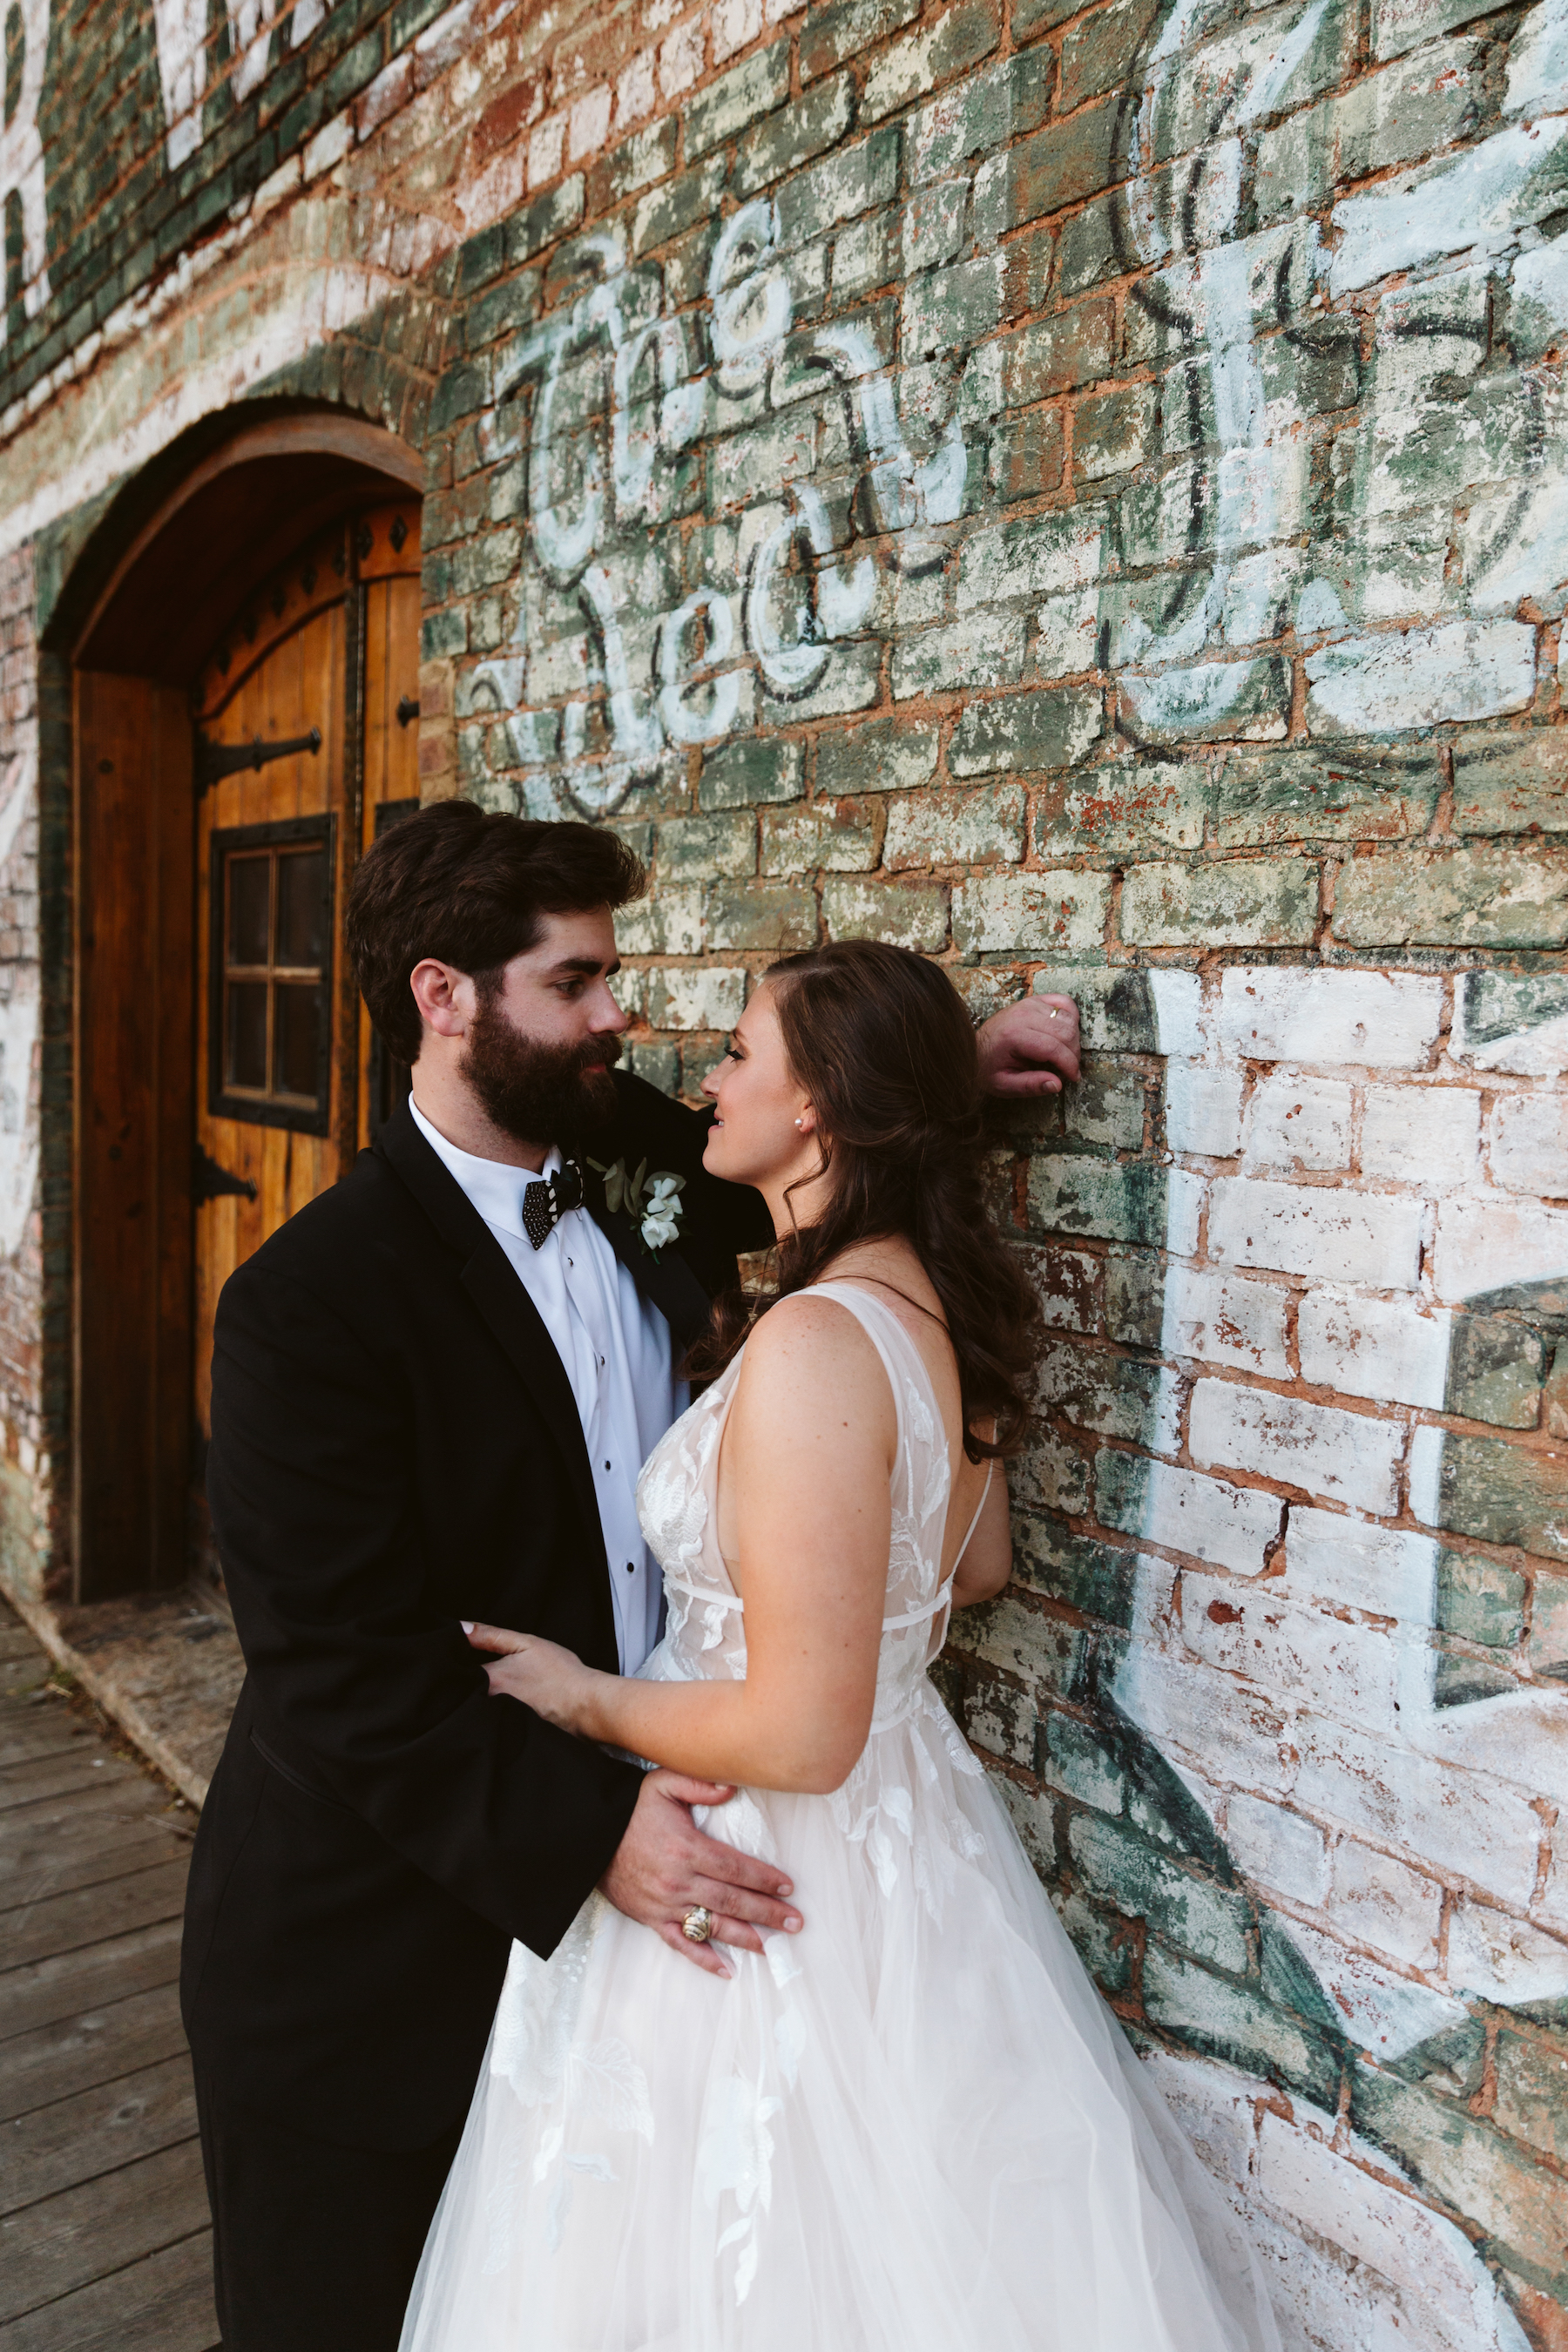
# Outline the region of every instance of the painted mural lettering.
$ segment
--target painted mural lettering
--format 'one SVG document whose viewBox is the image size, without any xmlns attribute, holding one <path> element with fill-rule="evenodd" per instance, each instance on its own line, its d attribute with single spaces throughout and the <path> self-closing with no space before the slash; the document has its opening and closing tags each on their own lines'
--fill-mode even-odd
<svg viewBox="0 0 1568 2352">
<path fill-rule="evenodd" d="M 685 318 L 665 308 L 659 270 L 629 265 L 620 230 L 592 231 L 576 241 L 560 269 L 588 280 L 573 300 L 519 337 L 496 372 L 488 445 L 498 454 L 526 448 L 528 530 L 531 555 L 548 585 L 574 595 L 587 626 L 594 697 L 574 696 L 554 713 L 524 712 L 530 660 L 521 620 L 512 652 L 479 664 L 468 683 L 468 707 L 507 719 L 520 761 L 554 761 L 533 792 L 542 807 L 557 783 L 578 811 L 601 816 L 621 806 L 635 783 L 656 776 L 666 753 L 721 740 L 741 719 L 752 664 L 772 698 L 785 707 L 819 686 L 837 644 L 864 630 L 878 601 L 880 570 L 871 552 L 842 554 L 826 499 L 814 482 L 755 486 L 773 508 L 753 538 L 742 581 L 700 581 L 683 599 L 638 616 L 652 625 L 637 659 L 628 652 L 622 616 L 626 554 L 655 519 L 658 481 L 697 443 L 725 432 L 732 407 L 767 391 L 795 332 L 795 301 L 773 201 L 755 200 L 725 222 L 710 263 L 704 320 L 714 365 L 698 373 Z M 929 560 L 919 534 L 961 513 L 968 458 L 956 416 L 923 460 L 912 449 L 900 419 L 893 376 L 864 328 L 825 325 L 793 359 L 806 385 L 837 396 L 873 530 L 894 542 L 893 563 L 909 567 Z M 531 392 L 527 435 L 500 425 L 501 412 Z"/>
</svg>

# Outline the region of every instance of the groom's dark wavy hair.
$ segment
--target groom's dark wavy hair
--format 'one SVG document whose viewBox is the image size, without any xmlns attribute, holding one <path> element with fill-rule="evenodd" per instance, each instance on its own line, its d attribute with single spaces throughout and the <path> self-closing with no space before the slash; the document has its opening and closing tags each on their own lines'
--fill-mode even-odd
<svg viewBox="0 0 1568 2352">
<path fill-rule="evenodd" d="M 537 943 L 545 915 L 619 908 L 641 894 L 647 880 L 640 862 L 626 844 L 609 830 L 581 823 L 531 821 L 451 799 L 430 805 L 388 829 L 360 861 L 349 894 L 345 928 L 348 949 L 373 1024 L 396 1057 L 412 1066 L 421 1050 L 422 1023 L 408 982 L 414 967 L 426 957 L 449 964 L 475 979 L 482 994 L 495 991 L 504 964 Z"/>
<path fill-rule="evenodd" d="M 757 1316 L 781 1298 L 816 1282 L 837 1255 L 857 1243 L 902 1234 L 912 1244 L 938 1295 L 960 1375 L 966 1451 L 972 1460 L 1016 1453 L 1025 1440 L 1030 1411 L 1027 1385 L 1043 1335 L 1039 1299 L 990 1213 L 983 1174 L 984 1138 L 979 1057 L 973 1029 L 958 993 L 941 967 L 909 950 L 871 941 L 851 940 L 786 958 L 768 971 L 791 1070 L 816 1109 L 833 1189 L 820 1219 L 792 1233 L 776 1249 L 777 1291 L 761 1297 L 732 1292 L 721 1299 L 689 1362 L 693 1377 L 712 1378 L 731 1359 Z M 994 1441 L 981 1437 L 976 1426 L 995 1419 Z"/>
</svg>

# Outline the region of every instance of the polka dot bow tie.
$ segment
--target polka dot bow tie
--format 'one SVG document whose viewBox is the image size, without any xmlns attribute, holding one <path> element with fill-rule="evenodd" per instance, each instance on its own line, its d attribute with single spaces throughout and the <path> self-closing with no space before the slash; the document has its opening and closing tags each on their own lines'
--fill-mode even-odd
<svg viewBox="0 0 1568 2352">
<path fill-rule="evenodd" d="M 529 1181 L 523 1193 L 522 1218 L 525 1234 L 535 1250 L 542 1245 L 563 1215 L 582 1206 L 584 1197 L 583 1172 L 577 1161 L 566 1160 L 553 1178 Z"/>
</svg>

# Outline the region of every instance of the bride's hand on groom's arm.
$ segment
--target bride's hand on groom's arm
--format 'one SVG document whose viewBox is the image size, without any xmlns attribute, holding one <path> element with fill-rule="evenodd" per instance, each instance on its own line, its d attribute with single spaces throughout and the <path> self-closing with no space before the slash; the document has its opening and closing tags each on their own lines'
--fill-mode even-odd
<svg viewBox="0 0 1568 2352">
<path fill-rule="evenodd" d="M 658 1769 L 647 1774 L 628 1828 L 600 1885 L 615 1907 L 652 1929 L 674 1950 L 708 1972 L 727 1978 L 731 1971 L 711 1947 L 721 1943 L 761 1952 L 760 1927 L 794 1933 L 802 1920 L 788 1900 L 792 1885 L 777 1867 L 706 1835 L 692 1820 L 692 1806 L 721 1807 L 734 1795 L 734 1788 Z M 584 1665 L 572 1652 L 545 1640 L 478 1623 L 464 1627 L 472 1646 L 489 1654 L 485 1669 L 492 1696 L 514 1696 L 561 1730 L 592 1736 L 587 1717 L 595 1686 L 617 1681 Z M 707 1907 L 714 1922 L 707 1944 L 694 1943 L 682 1933 L 682 1919 L 697 1906 Z"/>
<path fill-rule="evenodd" d="M 553 1726 L 574 1734 L 583 1731 L 583 1707 L 596 1674 L 572 1652 L 549 1641 L 480 1623 L 464 1625 L 471 1647 L 493 1654 L 488 1658 L 485 1669 L 491 1695 L 513 1696 Z"/>
<path fill-rule="evenodd" d="M 1079 1075 L 1079 1024 L 1077 1008 L 1069 998 L 1042 994 L 1025 998 L 991 1017 L 977 1032 L 983 1086 L 992 1095 L 1026 1097 L 1058 1093 L 1064 1083 L 1076 1081 Z"/>
</svg>

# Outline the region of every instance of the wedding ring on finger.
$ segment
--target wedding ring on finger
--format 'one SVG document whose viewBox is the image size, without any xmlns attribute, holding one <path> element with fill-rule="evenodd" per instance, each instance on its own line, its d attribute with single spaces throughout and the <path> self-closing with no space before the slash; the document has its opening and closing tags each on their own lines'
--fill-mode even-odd
<svg viewBox="0 0 1568 2352">
<path fill-rule="evenodd" d="M 710 1939 L 714 1925 L 713 1916 L 706 1906 L 699 1905 L 686 1911 L 681 1923 L 681 1932 L 686 1938 L 697 1944 L 704 1944 Z"/>
</svg>

